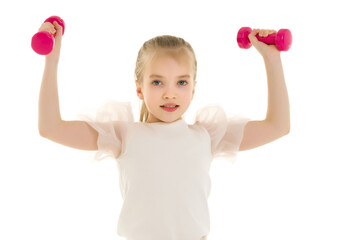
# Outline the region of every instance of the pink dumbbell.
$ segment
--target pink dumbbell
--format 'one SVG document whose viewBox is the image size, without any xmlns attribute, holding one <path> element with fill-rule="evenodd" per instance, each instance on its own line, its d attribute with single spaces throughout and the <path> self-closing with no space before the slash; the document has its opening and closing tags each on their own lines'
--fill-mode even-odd
<svg viewBox="0 0 360 240">
<path fill-rule="evenodd" d="M 55 38 L 56 33 L 52 34 L 46 31 L 41 31 L 37 33 L 32 37 L 31 48 L 37 53 L 41 55 L 46 55 L 52 52 L 53 48 L 54 48 Z M 65 23 L 64 22 L 60 17 L 56 16 L 52 16 L 48 18 L 43 22 L 49 22 L 53 24 L 54 21 L 56 21 L 61 25 L 63 30 L 62 34 L 64 34 L 65 27 Z"/>
<path fill-rule="evenodd" d="M 276 48 L 280 51 L 287 51 L 291 47 L 292 41 L 292 35 L 289 29 L 281 29 L 276 33 L 271 34 L 266 37 L 261 37 L 258 35 L 256 35 L 256 38 L 260 41 L 269 45 L 276 45 Z M 248 36 L 252 31 L 252 29 L 248 27 L 242 27 L 238 32 L 237 37 L 237 41 L 240 48 L 249 49 L 252 45 L 248 37 Z"/>
</svg>

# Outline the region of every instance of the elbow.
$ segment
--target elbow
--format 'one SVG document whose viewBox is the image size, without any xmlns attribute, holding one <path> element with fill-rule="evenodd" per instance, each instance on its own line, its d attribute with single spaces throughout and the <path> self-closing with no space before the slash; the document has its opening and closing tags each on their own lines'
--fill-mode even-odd
<svg viewBox="0 0 360 240">
<path fill-rule="evenodd" d="M 289 134 L 290 132 L 290 121 L 289 124 L 287 128 L 286 134 Z"/>
<path fill-rule="evenodd" d="M 39 126 L 38 131 L 40 136 L 46 138 L 45 131 L 41 128 Z"/>
<path fill-rule="evenodd" d="M 290 132 L 290 127 L 285 133 L 285 135 L 288 135 Z"/>
<path fill-rule="evenodd" d="M 278 131 L 278 134 L 276 139 L 282 138 L 283 137 L 289 134 L 290 130 L 288 129 L 286 130 L 284 130 Z"/>
<path fill-rule="evenodd" d="M 39 119 L 38 124 L 38 132 L 41 137 L 45 137 L 45 132 L 46 134 L 45 128 L 43 123 L 44 122 L 40 120 L 42 119 Z"/>
<path fill-rule="evenodd" d="M 278 132 L 280 137 L 282 137 L 289 134 L 290 132 L 290 128 L 280 128 L 282 129 L 278 128 Z"/>
<path fill-rule="evenodd" d="M 48 138 L 49 134 L 51 128 L 47 128 L 41 125 L 38 126 L 38 131 L 40 136 L 46 138 Z"/>
<path fill-rule="evenodd" d="M 38 132 L 41 137 L 45 137 L 45 130 L 43 124 L 40 123 L 40 120 L 38 123 Z"/>
<path fill-rule="evenodd" d="M 38 124 L 38 131 L 40 136 L 46 138 L 47 138 L 52 135 L 53 135 L 55 130 L 60 126 L 61 122 L 55 122 L 57 123 L 52 122 L 51 124 L 46 123 L 48 122 L 43 121 L 39 121 Z"/>
<path fill-rule="evenodd" d="M 283 125 L 282 126 L 278 126 L 276 128 L 276 126 L 274 127 L 279 135 L 282 136 L 288 135 L 290 132 L 290 125 L 285 126 Z"/>
<path fill-rule="evenodd" d="M 290 127 L 286 128 L 283 132 L 283 135 L 288 135 L 290 132 Z"/>
<path fill-rule="evenodd" d="M 283 128 L 278 128 L 283 130 L 281 131 L 283 135 L 288 135 L 290 132 L 290 122 L 288 122 L 281 127 Z"/>
</svg>

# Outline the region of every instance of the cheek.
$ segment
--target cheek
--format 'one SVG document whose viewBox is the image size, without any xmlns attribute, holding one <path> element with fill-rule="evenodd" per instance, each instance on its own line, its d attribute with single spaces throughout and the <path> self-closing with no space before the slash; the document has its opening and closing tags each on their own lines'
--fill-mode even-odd
<svg viewBox="0 0 360 240">
<path fill-rule="evenodd" d="M 149 105 L 153 105 L 161 95 L 160 91 L 156 89 L 149 89 L 145 90 L 144 94 L 144 98 L 148 106 Z"/>
<path fill-rule="evenodd" d="M 192 97 L 192 91 L 191 91 L 188 89 L 185 90 L 185 88 L 182 92 L 181 90 L 181 96 L 184 101 L 191 101 Z"/>
<path fill-rule="evenodd" d="M 161 93 L 161 91 L 160 90 L 155 88 L 150 88 L 152 89 L 147 89 L 145 93 L 145 94 L 147 98 L 151 98 L 155 96 L 159 96 Z"/>
</svg>

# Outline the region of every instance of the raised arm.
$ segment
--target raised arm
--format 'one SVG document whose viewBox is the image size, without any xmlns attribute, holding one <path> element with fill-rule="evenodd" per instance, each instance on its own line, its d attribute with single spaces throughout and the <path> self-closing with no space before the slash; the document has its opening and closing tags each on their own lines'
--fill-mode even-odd
<svg viewBox="0 0 360 240">
<path fill-rule="evenodd" d="M 267 74 L 268 92 L 268 101 L 267 114 L 265 120 L 259 121 L 250 121 L 246 126 L 244 130 L 244 136 L 241 144 L 238 151 L 240 151 L 252 149 L 271 142 L 288 134 L 290 130 L 290 113 L 289 100 L 280 56 L 280 52 L 273 46 L 264 44 L 264 43 L 257 41 L 255 35 L 259 33 L 260 35 L 265 37 L 273 32 L 273 30 L 262 30 L 254 29 L 252 33 L 249 36 L 250 41 L 263 57 Z"/>
<path fill-rule="evenodd" d="M 45 56 L 45 67 L 40 91 L 39 102 L 38 129 L 41 136 L 58 143 L 71 147 L 84 150 L 98 150 L 97 144 L 98 132 L 85 122 L 81 121 L 63 121 L 60 114 L 57 80 L 57 74 L 61 43 L 62 33 L 61 26 L 55 23 L 53 26 L 51 23 L 44 23 L 39 30 L 53 32 L 56 30 L 55 45 L 54 49 L 50 54 Z"/>
</svg>

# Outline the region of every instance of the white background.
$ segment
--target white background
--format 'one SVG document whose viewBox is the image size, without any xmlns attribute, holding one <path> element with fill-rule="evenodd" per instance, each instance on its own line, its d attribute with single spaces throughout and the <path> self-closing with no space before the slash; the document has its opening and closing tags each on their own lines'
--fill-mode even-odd
<svg viewBox="0 0 360 240">
<path fill-rule="evenodd" d="M 58 80 L 61 114 L 64 120 L 76 120 L 78 113 L 100 106 L 108 100 L 131 101 L 135 119 L 139 120 L 139 101 L 135 93 L 134 72 L 138 50 L 145 41 L 158 35 L 168 34 L 182 37 L 193 46 L 198 60 L 198 83 L 194 100 L 186 115 L 186 120 L 192 124 L 197 109 L 213 102 L 224 107 L 229 113 L 238 114 L 257 120 L 265 118 L 267 107 L 267 84 L 264 63 L 256 49 L 243 50 L 238 47 L 236 41 L 237 32 L 241 26 L 269 29 L 289 28 L 293 35 L 293 44 L 290 50 L 281 54 L 290 101 L 291 115 L 291 133 L 285 137 L 259 148 L 239 153 L 236 165 L 215 159 L 211 167 L 212 188 L 209 200 L 211 220 L 210 240 L 236 239 L 253 240 L 274 239 L 279 240 L 360 239 L 360 201 L 359 106 L 359 69 L 360 39 L 358 6 L 355 1 L 278 1 L 274 0 L 244 1 L 149 1 L 145 0 L 119 1 L 49 1 L 14 1 L 0 2 L 0 98 L 1 119 L 0 202 L 0 239 L 8 240 L 19 239 L 88 239 L 122 239 L 115 233 L 122 202 L 118 182 L 118 171 L 114 160 L 93 161 L 94 152 L 81 151 L 60 145 L 40 137 L 37 129 L 39 92 L 44 66 L 44 57 L 36 54 L 30 47 L 31 38 L 46 18 L 53 15 L 61 16 L 66 24 L 59 67 Z"/>
</svg>

